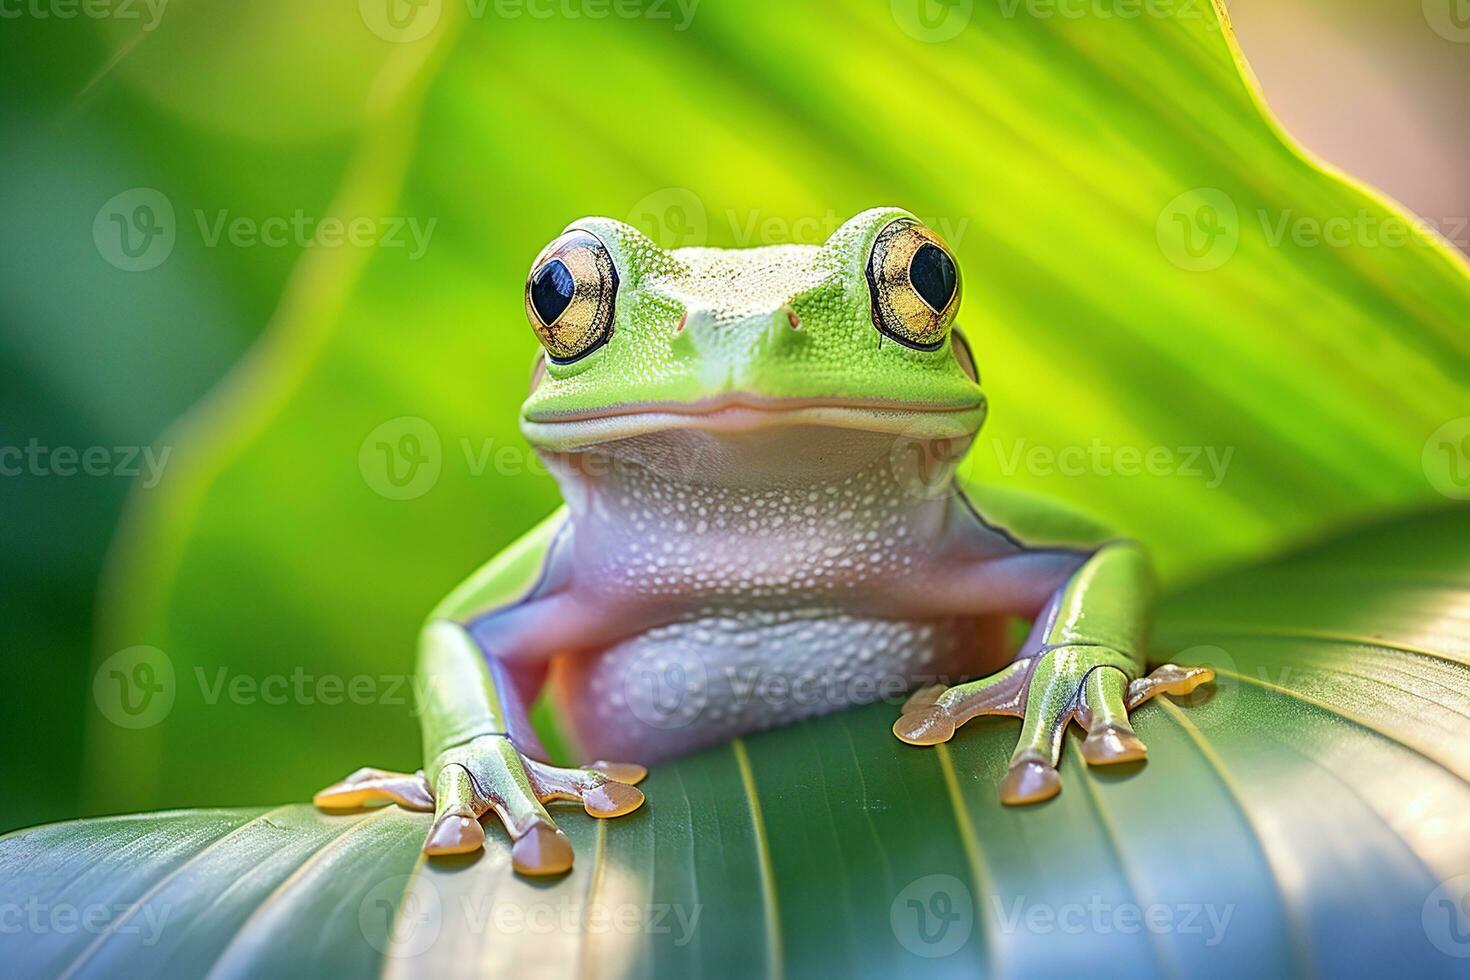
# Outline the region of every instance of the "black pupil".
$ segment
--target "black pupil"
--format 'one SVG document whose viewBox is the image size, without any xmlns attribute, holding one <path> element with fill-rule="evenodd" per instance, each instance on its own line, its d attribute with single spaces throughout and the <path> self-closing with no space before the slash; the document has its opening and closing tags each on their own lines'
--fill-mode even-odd
<svg viewBox="0 0 1470 980">
<path fill-rule="evenodd" d="M 543 324 L 552 325 L 569 304 L 573 296 L 575 283 L 572 273 L 560 259 L 554 259 L 537 269 L 531 280 L 531 302 Z"/>
<path fill-rule="evenodd" d="M 942 249 L 931 243 L 924 243 L 915 253 L 910 263 L 909 272 L 913 286 L 925 303 L 938 313 L 944 310 L 953 296 L 956 288 L 956 271 L 953 261 Z"/>
</svg>

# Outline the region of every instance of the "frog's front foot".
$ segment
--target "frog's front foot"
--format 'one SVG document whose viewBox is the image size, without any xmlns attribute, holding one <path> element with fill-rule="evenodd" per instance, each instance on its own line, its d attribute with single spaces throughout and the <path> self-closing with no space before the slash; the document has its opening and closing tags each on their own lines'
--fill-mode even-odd
<svg viewBox="0 0 1470 980">
<path fill-rule="evenodd" d="M 1102 646 L 1064 646 L 1014 663 L 994 675 L 949 689 L 940 684 L 915 692 L 892 729 L 901 740 L 914 745 L 934 745 L 951 739 L 957 727 L 979 715 L 996 714 L 1023 717 L 1021 736 L 1000 789 L 1001 801 L 1008 804 L 1036 803 L 1051 798 L 1061 790 L 1057 769 L 1065 727 L 1074 719 L 1088 732 L 1081 749 L 1084 757 L 1092 766 L 1144 760 L 1148 750 L 1130 726 L 1128 711 L 1157 694 L 1183 695 L 1215 677 L 1208 667 L 1181 667 L 1168 663 L 1142 679 L 1131 679 L 1134 669 L 1129 658 Z"/>
<path fill-rule="evenodd" d="M 505 735 L 488 735 L 447 750 L 434 763 L 435 778 L 432 785 L 423 772 L 408 774 L 364 768 L 315 794 L 314 804 L 326 810 L 356 809 L 370 804 L 391 803 L 436 814 L 422 850 L 432 856 L 474 852 L 484 845 L 485 833 L 479 819 L 492 809 L 513 839 L 512 862 L 516 871 L 529 875 L 554 875 L 569 870 L 573 862 L 573 848 L 541 804 L 560 799 L 580 801 L 589 815 L 607 819 L 637 810 L 645 798 L 635 785 L 647 774 L 643 766 L 596 762 L 585 768 L 558 768 L 522 755 Z"/>
</svg>

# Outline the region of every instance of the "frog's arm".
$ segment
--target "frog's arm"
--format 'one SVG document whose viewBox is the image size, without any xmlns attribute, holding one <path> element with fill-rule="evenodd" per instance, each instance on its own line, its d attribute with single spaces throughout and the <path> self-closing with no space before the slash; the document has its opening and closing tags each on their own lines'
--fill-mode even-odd
<svg viewBox="0 0 1470 980">
<path fill-rule="evenodd" d="M 544 670 L 522 668 L 519 675 L 502 661 L 488 659 L 465 626 L 476 617 L 525 602 L 535 595 L 546 574 L 551 556 L 567 523 L 564 505 L 473 573 L 431 610 L 420 639 L 416 680 L 425 762 L 437 759 L 444 750 L 479 734 L 509 734 L 527 750 L 540 754 L 539 742 L 526 717 L 525 706 L 534 696 Z M 502 687 L 511 696 L 503 700 L 500 694 Z"/>
<path fill-rule="evenodd" d="M 1075 548 L 1074 568 L 1046 599 L 1013 663 L 990 677 L 951 688 L 933 686 L 912 696 L 894 727 L 895 735 L 911 744 L 930 745 L 949 740 L 958 725 L 982 714 L 1008 714 L 1023 717 L 1022 731 L 1000 791 L 1004 803 L 1030 803 L 1050 798 L 1061 789 L 1056 768 L 1066 727 L 1074 719 L 1089 731 L 1081 749 L 1087 762 L 1097 765 L 1144 759 L 1147 749 L 1131 728 L 1127 711 L 1158 693 L 1182 694 L 1213 678 L 1208 668 L 1187 669 L 1166 664 L 1145 678 L 1145 652 L 1156 592 L 1145 550 L 1135 542 L 1114 538 L 1100 522 L 1043 498 L 1001 488 L 965 487 L 961 500 L 974 518 L 1007 539 L 1024 556 L 1027 552 Z"/>
<path fill-rule="evenodd" d="M 550 799 L 577 799 L 594 816 L 611 817 L 637 809 L 644 797 L 633 785 L 645 774 L 640 766 L 600 764 L 584 769 L 561 769 L 531 757 L 539 748 L 527 721 L 525 705 L 544 675 L 544 666 L 531 665 L 532 679 L 518 678 L 506 659 L 482 648 L 465 625 L 475 617 L 528 602 L 536 594 L 566 519 L 561 509 L 472 575 L 433 611 L 420 634 L 416 689 L 426 769 L 413 775 L 365 768 L 315 795 L 316 805 L 329 809 L 356 808 L 370 803 L 389 802 L 436 813 L 423 850 L 431 854 L 451 854 L 477 850 L 485 840 L 479 818 L 493 809 L 513 839 L 513 867 L 525 874 L 556 874 L 571 868 L 573 850 L 542 804 Z"/>
</svg>

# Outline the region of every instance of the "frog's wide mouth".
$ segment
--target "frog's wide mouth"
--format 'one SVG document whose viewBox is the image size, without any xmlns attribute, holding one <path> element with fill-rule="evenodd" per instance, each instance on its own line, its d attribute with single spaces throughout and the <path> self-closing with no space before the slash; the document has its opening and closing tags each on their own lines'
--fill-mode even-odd
<svg viewBox="0 0 1470 980">
<path fill-rule="evenodd" d="M 986 406 L 983 396 L 962 403 L 938 404 L 842 399 L 775 398 L 741 393 L 733 393 L 692 402 L 661 402 L 627 403 L 600 409 L 525 415 L 521 426 L 527 437 L 538 446 L 562 450 L 578 449 L 655 432 L 680 429 L 733 434 L 751 433 L 778 427 L 807 426 L 846 429 L 920 438 L 961 438 L 973 434 L 983 420 Z"/>
</svg>

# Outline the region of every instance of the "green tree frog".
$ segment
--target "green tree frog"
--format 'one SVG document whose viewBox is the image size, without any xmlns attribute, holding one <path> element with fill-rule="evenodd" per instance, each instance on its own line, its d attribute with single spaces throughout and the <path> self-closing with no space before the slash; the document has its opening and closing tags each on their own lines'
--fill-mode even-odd
<svg viewBox="0 0 1470 980">
<path fill-rule="evenodd" d="M 1029 496 L 966 485 L 955 473 L 988 411 L 971 348 L 955 325 L 962 278 L 949 246 L 908 212 L 882 207 L 852 217 L 822 245 L 662 250 L 636 229 L 606 217 L 577 220 L 536 258 L 525 287 L 526 313 L 541 345 L 520 427 L 557 479 L 566 504 L 448 595 L 422 630 L 418 664 L 424 769 L 412 775 L 363 768 L 315 797 L 329 810 L 386 801 L 435 812 L 423 849 L 432 856 L 477 851 L 485 839 L 480 817 L 493 810 L 513 840 L 512 863 L 521 874 L 559 874 L 572 866 L 572 848 L 542 804 L 570 798 L 599 818 L 625 814 L 641 805 L 641 764 L 593 762 L 568 769 L 548 764 L 527 708 L 547 688 L 568 742 L 581 759 L 664 760 L 761 729 L 914 689 L 892 731 L 916 747 L 941 743 L 974 716 L 1005 713 L 1024 719 L 999 795 L 1008 804 L 1036 803 L 1058 793 L 1063 730 L 1075 719 L 1087 732 L 1080 751 L 1095 766 L 1143 759 L 1147 750 L 1130 726 L 1129 710 L 1159 692 L 1181 694 L 1212 678 L 1209 669 L 1166 665 L 1145 676 L 1144 653 L 1154 587 L 1140 546 L 1079 530 L 1083 522 Z M 1020 648 L 1006 641 L 1014 616 L 1034 623 Z"/>
</svg>

